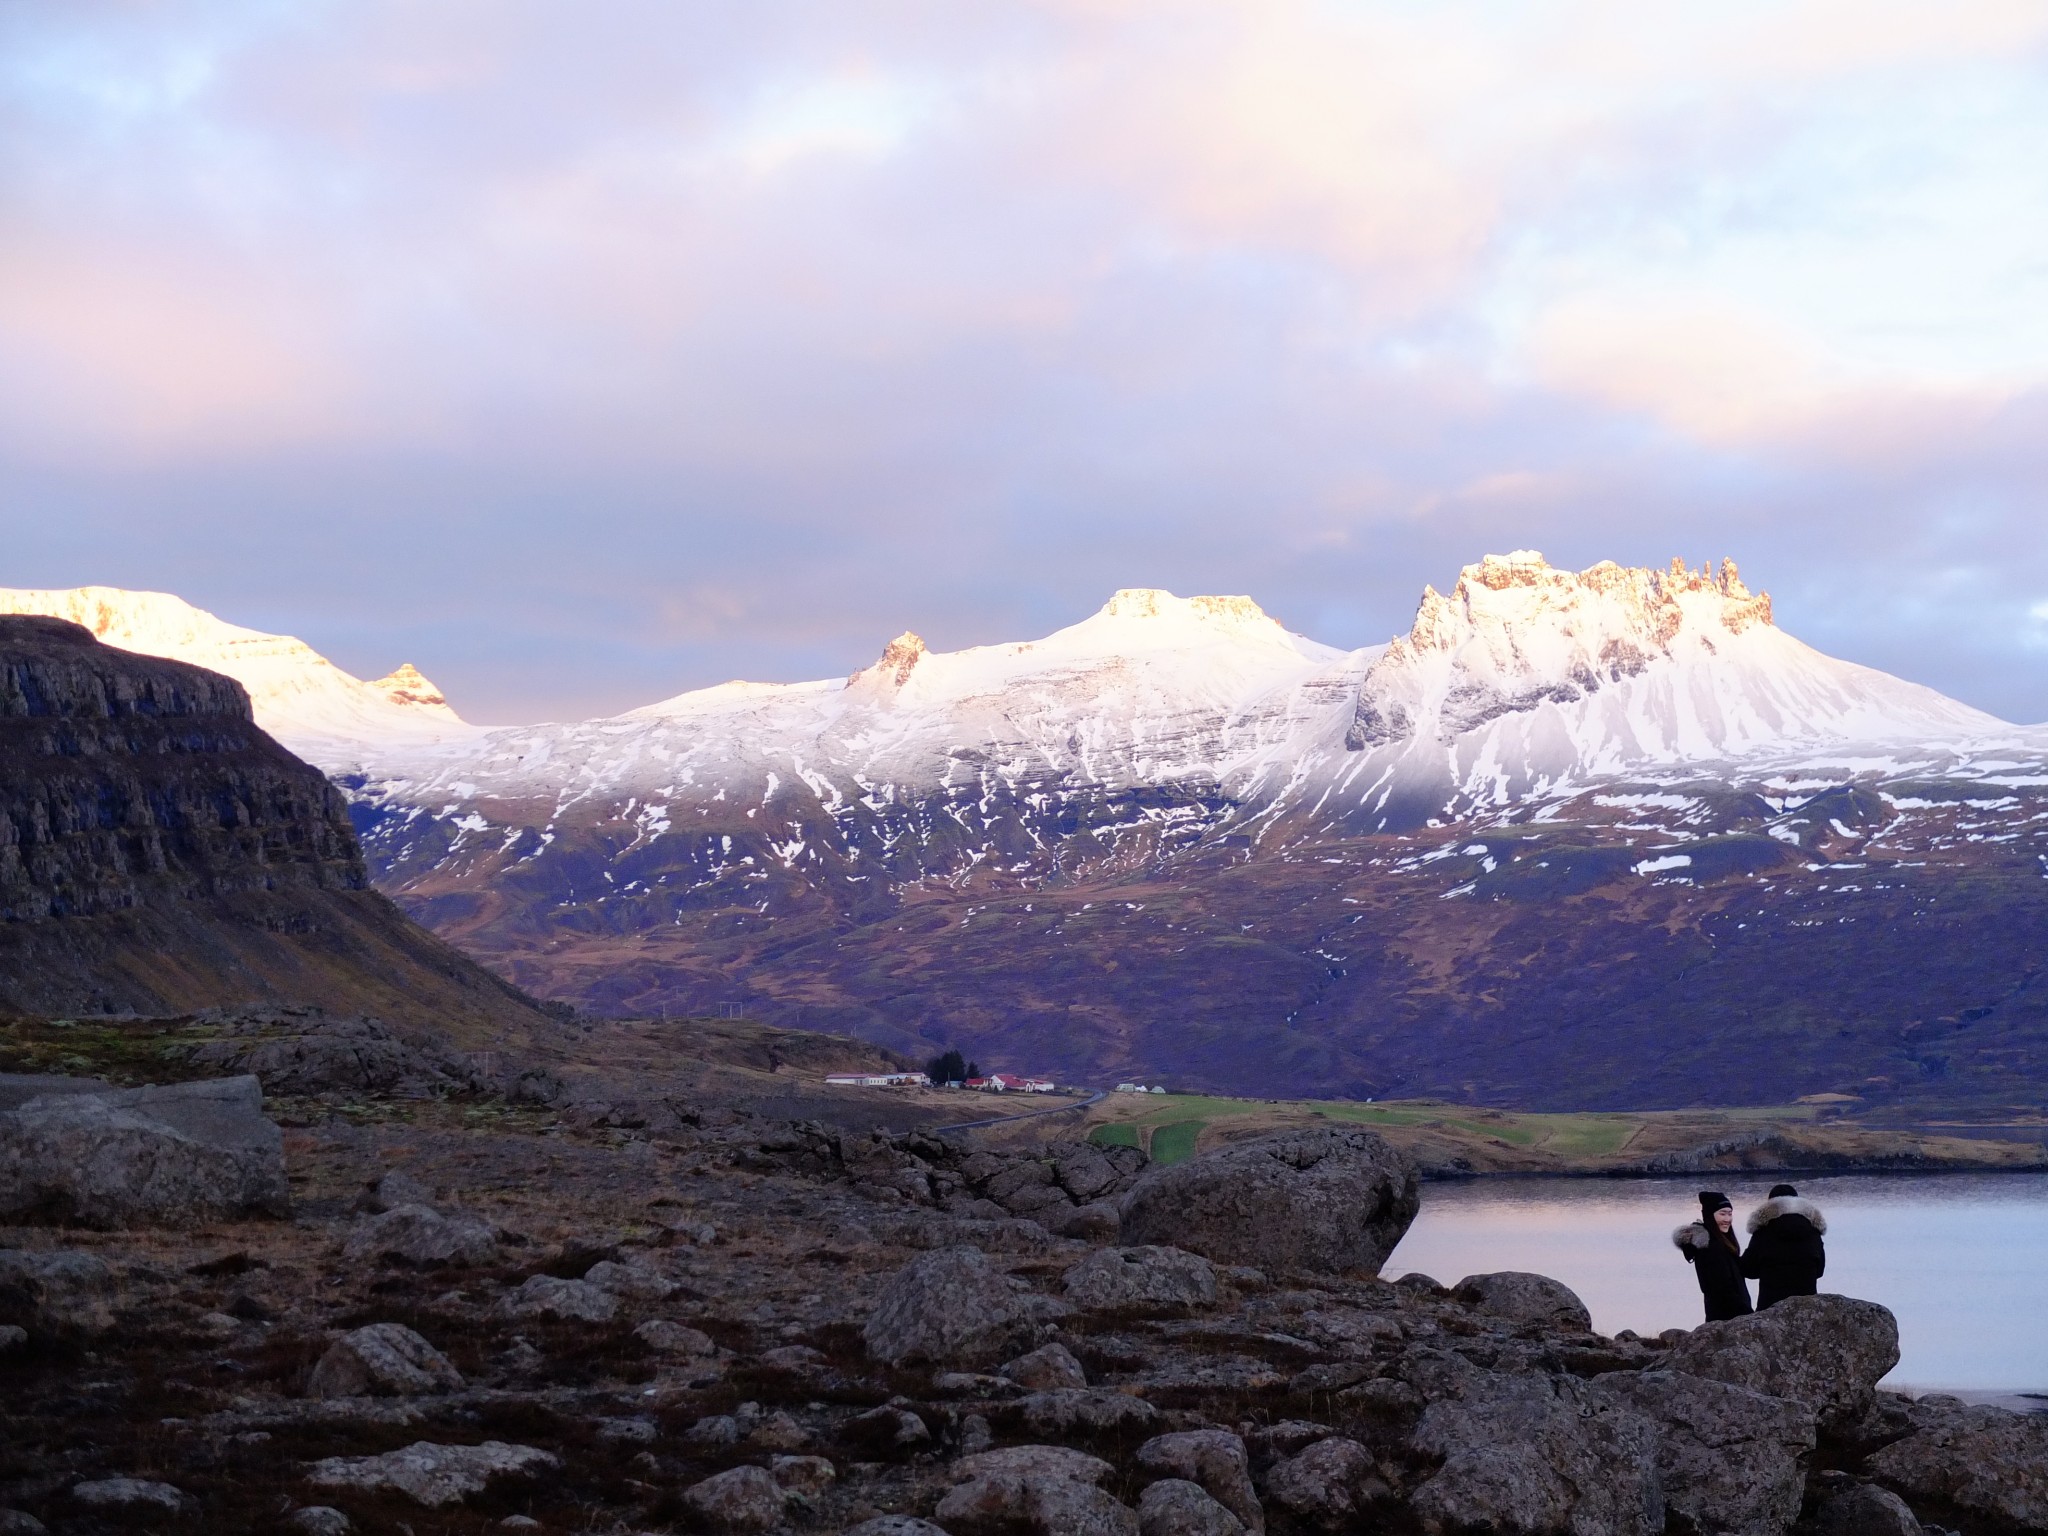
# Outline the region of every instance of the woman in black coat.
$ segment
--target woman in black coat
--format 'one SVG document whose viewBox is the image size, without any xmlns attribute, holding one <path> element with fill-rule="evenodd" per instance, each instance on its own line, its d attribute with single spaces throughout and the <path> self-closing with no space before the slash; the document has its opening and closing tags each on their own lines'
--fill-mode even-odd
<svg viewBox="0 0 2048 1536">
<path fill-rule="evenodd" d="M 1791 1295 L 1814 1295 L 1825 1268 L 1825 1218 L 1817 1206 L 1799 1197 L 1795 1186 L 1780 1183 L 1771 1190 L 1770 1198 L 1751 1215 L 1746 1225 L 1752 1239 L 1742 1261 L 1742 1273 L 1759 1280 L 1757 1306 L 1759 1311 Z"/>
<path fill-rule="evenodd" d="M 1733 1232 L 1733 1203 L 1719 1191 L 1700 1192 L 1701 1220 L 1676 1229 L 1672 1241 L 1693 1268 L 1704 1299 L 1706 1321 L 1728 1320 L 1754 1311 L 1744 1274 L 1740 1245 Z"/>
</svg>

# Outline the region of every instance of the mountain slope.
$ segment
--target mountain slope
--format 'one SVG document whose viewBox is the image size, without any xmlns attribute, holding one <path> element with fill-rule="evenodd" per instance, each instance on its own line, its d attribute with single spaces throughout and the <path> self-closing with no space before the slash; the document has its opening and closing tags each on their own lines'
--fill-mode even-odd
<svg viewBox="0 0 2048 1536">
<path fill-rule="evenodd" d="M 442 1028 L 471 1041 L 517 1038 L 543 1019 L 529 1000 L 414 924 L 370 886 L 343 796 L 317 770 L 291 756 L 254 725 L 247 695 L 234 681 L 199 668 L 102 646 L 79 626 L 49 617 L 0 616 L 0 1010 L 32 1014 L 136 1012 L 170 1014 L 240 1003 L 302 1002 Z"/>
</svg>

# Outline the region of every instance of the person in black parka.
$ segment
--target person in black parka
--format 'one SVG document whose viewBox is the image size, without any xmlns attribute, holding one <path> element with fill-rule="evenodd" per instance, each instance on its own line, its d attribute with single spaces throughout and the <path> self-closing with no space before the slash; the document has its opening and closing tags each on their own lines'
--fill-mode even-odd
<svg viewBox="0 0 2048 1536">
<path fill-rule="evenodd" d="M 1753 1309 L 1744 1273 L 1740 1245 L 1733 1232 L 1733 1203 L 1719 1191 L 1700 1192 L 1701 1219 L 1675 1230 L 1673 1242 L 1693 1268 L 1704 1300 L 1706 1321 L 1713 1322 L 1749 1314 Z"/>
<path fill-rule="evenodd" d="M 1759 1311 L 1791 1295 L 1814 1295 L 1825 1268 L 1825 1219 L 1819 1208 L 1802 1198 L 1791 1184 L 1774 1185 L 1766 1202 L 1750 1215 L 1746 1224 L 1752 1239 L 1742 1261 L 1743 1273 L 1759 1281 L 1757 1304 Z"/>
</svg>

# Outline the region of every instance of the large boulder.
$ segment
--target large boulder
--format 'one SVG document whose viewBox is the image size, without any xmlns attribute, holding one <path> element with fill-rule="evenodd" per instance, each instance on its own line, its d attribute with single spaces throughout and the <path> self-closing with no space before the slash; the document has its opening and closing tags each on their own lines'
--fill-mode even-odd
<svg viewBox="0 0 2048 1536">
<path fill-rule="evenodd" d="M 1630 1409 L 1655 1423 L 1659 1430 L 1657 1462 L 1668 1510 L 1690 1519 L 1699 1531 L 1720 1536 L 1779 1536 L 1798 1518 L 1804 1493 L 1805 1459 L 1816 1445 L 1814 1412 L 1803 1403 L 1766 1396 L 1746 1388 L 1669 1371 L 1623 1372 L 1604 1374 L 1593 1383 L 1593 1398 Z"/>
<path fill-rule="evenodd" d="M 768 1472 L 756 1466 L 741 1466 L 720 1472 L 686 1489 L 682 1501 L 703 1529 L 725 1533 L 754 1533 L 770 1531 L 781 1524 L 788 1499 L 787 1490 Z"/>
<path fill-rule="evenodd" d="M 1193 1482 L 1169 1477 L 1146 1487 L 1140 1499 L 1138 1514 L 1140 1536 L 1242 1536 L 1246 1528 L 1228 1509 Z"/>
<path fill-rule="evenodd" d="M 619 1308 L 619 1298 L 611 1291 L 585 1281 L 545 1275 L 531 1276 L 501 1300 L 500 1309 L 505 1316 L 515 1319 L 541 1318 L 602 1324 L 612 1320 Z"/>
<path fill-rule="evenodd" d="M 862 1333 L 870 1355 L 890 1366 L 923 1361 L 934 1365 L 975 1366 L 994 1364 L 1036 1344 L 1041 1325 L 1069 1311 L 1062 1303 L 1037 1295 L 992 1264 L 980 1250 L 963 1246 L 929 1252 L 910 1262 L 887 1283 Z"/>
<path fill-rule="evenodd" d="M 1178 1165 L 1148 1170 L 1123 1200 L 1121 1241 L 1128 1245 L 1171 1245 L 1225 1264 L 1250 1265 L 1278 1273 L 1376 1273 L 1412 1222 L 1419 1205 L 1417 1172 L 1411 1160 L 1372 1132 L 1353 1129 L 1321 1128 L 1276 1134 L 1210 1151 Z"/>
<path fill-rule="evenodd" d="M 1653 1536 L 1664 1529 L 1665 1513 L 1658 1462 L 1658 1430 L 1646 1417 L 1594 1392 L 1574 1378 L 1458 1370 L 1439 1383 L 1453 1393 L 1429 1403 L 1411 1437 L 1411 1450 L 1442 1464 L 1412 1495 L 1411 1509 L 1426 1532 L 1512 1531 L 1525 1536 L 1563 1536 L 1596 1531 L 1605 1536 Z"/>
<path fill-rule="evenodd" d="M 0 1222 L 51 1222 L 105 1229 L 151 1224 L 182 1224 L 252 1212 L 283 1217 L 289 1208 L 281 1129 L 262 1114 L 262 1092 L 256 1077 L 244 1077 L 112 1091 L 46 1093 L 0 1115 Z"/>
<path fill-rule="evenodd" d="M 459 1388 L 464 1382 L 459 1372 L 433 1345 L 413 1330 L 397 1323 L 380 1323 L 357 1328 L 336 1339 L 316 1365 L 308 1381 L 307 1395 L 318 1399 L 370 1395 L 418 1395 Z"/>
<path fill-rule="evenodd" d="M 490 1440 L 478 1445 L 446 1445 L 423 1441 L 377 1456 L 328 1458 L 314 1463 L 308 1479 L 318 1486 L 403 1494 L 424 1506 L 436 1508 L 459 1502 L 501 1480 L 535 1475 L 559 1466 L 558 1458 L 539 1449 Z"/>
<path fill-rule="evenodd" d="M 501 1238 L 497 1229 L 482 1218 L 459 1208 L 442 1211 L 423 1204 L 406 1204 L 362 1220 L 349 1234 L 342 1252 L 350 1262 L 432 1268 L 449 1265 L 474 1266 L 491 1262 L 497 1255 Z"/>
<path fill-rule="evenodd" d="M 114 1279 L 106 1263 L 97 1256 L 72 1250 L 0 1250 L 0 1323 L 22 1327 L 28 1334 L 42 1337 L 88 1335 L 102 1332 L 113 1324 Z"/>
<path fill-rule="evenodd" d="M 1970 1407 L 1950 1399 L 1918 1404 L 1914 1407 L 1915 1432 L 1875 1453 L 1865 1464 L 1867 1471 L 1925 1513 L 1946 1512 L 2002 1529 L 2021 1531 L 2048 1531 L 2048 1418 L 1983 1406 Z"/>
<path fill-rule="evenodd" d="M 1389 1498 L 1391 1491 L 1379 1476 L 1372 1453 L 1363 1445 L 1346 1437 L 1326 1436 L 1274 1464 L 1266 1473 L 1265 1490 L 1269 1500 L 1305 1526 L 1335 1530 L 1356 1528 L 1369 1509 Z"/>
<path fill-rule="evenodd" d="M 1802 1401 L 1819 1416 L 1822 1431 L 1860 1419 L 1871 1407 L 1876 1384 L 1899 1360 L 1898 1328 L 1894 1315 L 1881 1305 L 1836 1294 L 1790 1297 L 1762 1311 L 1727 1321 L 1705 1323 L 1674 1343 L 1664 1363 L 1671 1370 L 1746 1387 L 1769 1396 Z"/>
<path fill-rule="evenodd" d="M 1540 1274 L 1510 1271 L 1467 1276 L 1452 1289 L 1455 1298 L 1481 1312 L 1513 1322 L 1535 1324 L 1578 1332 L 1589 1332 L 1593 1326 L 1589 1310 L 1576 1294 L 1560 1282 Z"/>
<path fill-rule="evenodd" d="M 1023 1445 L 963 1457 L 952 1470 L 957 1484 L 941 1499 L 933 1518 L 951 1536 L 1011 1536 L 1020 1531 L 1035 1536 L 1138 1536 L 1137 1516 L 1098 1486 L 1113 1471 L 1108 1462 L 1056 1445 Z"/>
<path fill-rule="evenodd" d="M 1158 1436 L 1142 1444 L 1137 1457 L 1139 1468 L 1151 1474 L 1193 1483 L 1226 1508 L 1243 1527 L 1255 1533 L 1264 1532 L 1264 1516 L 1250 1476 L 1248 1452 L 1240 1436 L 1220 1428 L 1176 1432 Z"/>
<path fill-rule="evenodd" d="M 1926 1529 L 1911 1509 L 1896 1495 L 1872 1484 L 1858 1484 L 1837 1492 L 1824 1501 L 1814 1523 L 1814 1536 L 1923 1536 Z"/>
<path fill-rule="evenodd" d="M 1062 1277 L 1067 1299 L 1084 1310 L 1179 1313 L 1214 1304 L 1219 1293 L 1214 1267 L 1206 1258 L 1168 1246 L 1137 1246 L 1100 1249 L 1066 1270 Z"/>
</svg>

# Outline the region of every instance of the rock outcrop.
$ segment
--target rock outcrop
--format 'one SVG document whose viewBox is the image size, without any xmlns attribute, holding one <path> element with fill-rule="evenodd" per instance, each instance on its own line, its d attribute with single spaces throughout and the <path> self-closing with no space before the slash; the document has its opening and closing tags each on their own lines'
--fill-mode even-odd
<svg viewBox="0 0 2048 1536">
<path fill-rule="evenodd" d="M 1670 1369 L 1748 1388 L 1767 1395 L 1803 1403 L 1819 1416 L 1823 1428 L 1856 1420 L 1870 1408 L 1877 1382 L 1899 1362 L 1897 1319 L 1880 1304 L 1837 1295 L 1793 1296 L 1758 1313 L 1697 1327 L 1671 1349 Z"/>
<path fill-rule="evenodd" d="M 1325 1128 L 1268 1136 L 1228 1146 L 1174 1166 L 1149 1170 L 1134 1186 L 1123 1204 L 1121 1237 L 1129 1245 L 1172 1245 L 1226 1264 L 1252 1265 L 1279 1273 L 1376 1274 L 1420 1208 L 1418 1178 L 1413 1162 L 1371 1131 Z"/>
<path fill-rule="evenodd" d="M 103 646 L 86 629 L 57 618 L 0 616 L 0 1010 L 43 1016 L 124 1012 L 163 1015 L 248 1003 L 306 1002 L 459 1031 L 540 1031 L 546 1021 L 533 1002 L 415 925 L 371 887 L 343 793 L 256 727 L 243 687 L 216 672 Z"/>
<path fill-rule="evenodd" d="M 862 1334 L 874 1358 L 892 1364 L 922 1361 L 938 1365 L 967 1366 L 992 1364 L 1036 1343 L 1039 1326 L 1067 1309 L 1013 1281 L 977 1249 L 963 1246 L 931 1253 L 911 1262 L 885 1288 Z"/>
<path fill-rule="evenodd" d="M 281 1130 L 262 1114 L 262 1091 L 255 1077 L 243 1077 L 132 1089 L 46 1094 L 0 1115 L 0 1220 L 56 1222 L 98 1228 L 186 1222 L 250 1212 L 281 1216 L 289 1209 Z"/>
<path fill-rule="evenodd" d="M 2048 1420 L 2036 1415 L 2018 1415 L 1990 1407 L 1970 1407 L 1950 1398 L 1928 1398 L 1913 1406 L 1914 1433 L 1878 1451 L 1869 1461 L 1870 1472 L 1920 1510 L 1944 1512 L 2003 1529 L 2026 1532 L 2048 1529 Z"/>
</svg>

